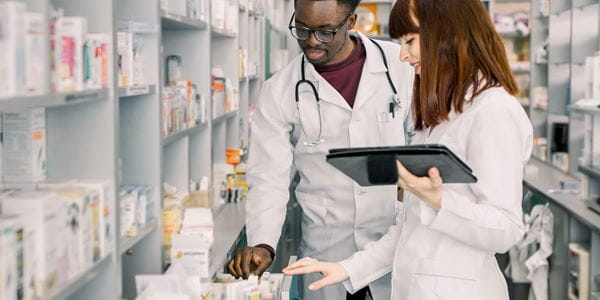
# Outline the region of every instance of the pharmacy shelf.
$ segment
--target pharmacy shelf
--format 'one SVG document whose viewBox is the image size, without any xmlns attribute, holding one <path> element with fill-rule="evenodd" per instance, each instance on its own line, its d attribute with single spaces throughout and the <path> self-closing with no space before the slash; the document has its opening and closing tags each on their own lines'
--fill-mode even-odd
<svg viewBox="0 0 600 300">
<path fill-rule="evenodd" d="M 139 231 L 135 237 L 122 237 L 121 248 L 121 254 L 124 254 L 133 247 L 155 230 L 158 226 L 158 220 L 154 220 Z"/>
<path fill-rule="evenodd" d="M 161 10 L 161 19 L 162 29 L 173 30 L 200 30 L 208 28 L 207 22 L 203 21 L 204 20 L 193 19 L 186 16 L 182 16 L 175 14 L 170 13 L 164 10 Z"/>
<path fill-rule="evenodd" d="M 600 107 L 595 107 L 571 105 L 571 106 L 568 107 L 569 110 L 582 113 L 595 114 L 600 114 Z"/>
<path fill-rule="evenodd" d="M 592 167 L 579 165 L 578 169 L 579 171 L 584 174 L 591 177 L 596 178 L 594 179 L 600 180 L 600 170 Z"/>
<path fill-rule="evenodd" d="M 528 62 L 511 62 L 510 67 L 511 67 L 511 71 L 515 74 L 528 74 L 530 71 L 530 63 Z"/>
<path fill-rule="evenodd" d="M 198 131 L 203 129 L 207 127 L 208 123 L 209 122 L 204 122 L 194 127 L 186 129 L 163 138 L 162 145 L 165 146 L 170 144 L 184 137 L 186 137 L 195 133 Z"/>
<path fill-rule="evenodd" d="M 223 29 L 212 26 L 211 27 L 212 37 L 217 38 L 234 38 L 236 37 L 236 33 L 230 32 L 228 32 Z"/>
<path fill-rule="evenodd" d="M 231 203 L 223 205 L 222 209 L 218 211 L 214 219 L 214 233 L 215 239 L 212 250 L 210 273 L 213 278 L 225 265 L 230 251 L 240 236 L 244 228 L 245 220 L 245 201 L 238 203 Z"/>
<path fill-rule="evenodd" d="M 136 86 L 120 87 L 118 89 L 118 95 L 120 98 L 124 98 L 136 96 L 147 95 L 156 93 L 156 85 L 134 85 Z"/>
<path fill-rule="evenodd" d="M 549 201 L 557 205 L 580 221 L 596 231 L 600 232 L 600 215 L 589 209 L 584 200 L 580 199 L 578 189 L 573 194 L 559 189 L 562 182 L 577 182 L 578 179 L 565 173 L 543 161 L 533 157 L 528 163 L 525 174 L 524 183 L 531 189 L 542 196 Z"/>
<path fill-rule="evenodd" d="M 46 300 L 65 299 L 67 298 L 76 292 L 82 287 L 91 281 L 97 276 L 100 269 L 107 263 L 111 261 L 111 255 L 109 254 L 104 257 L 95 263 L 87 270 L 77 275 L 73 278 L 69 280 L 65 286 L 56 290 L 52 292 L 47 296 L 41 299 Z"/>
<path fill-rule="evenodd" d="M 509 39 L 522 38 L 522 39 L 529 38 L 529 35 L 524 35 L 517 31 L 514 31 L 510 32 L 498 32 L 501 37 Z"/>
<path fill-rule="evenodd" d="M 73 105 L 90 102 L 108 100 L 108 89 L 95 89 L 85 91 L 64 93 L 44 95 L 26 96 L 0 99 L 0 111 L 16 111 L 39 107 L 56 107 Z"/>
<path fill-rule="evenodd" d="M 236 116 L 238 112 L 238 110 L 236 110 L 231 112 L 230 112 L 223 115 L 214 119 L 213 120 L 213 124 L 215 123 L 219 123 L 226 120 L 230 119 Z"/>
</svg>

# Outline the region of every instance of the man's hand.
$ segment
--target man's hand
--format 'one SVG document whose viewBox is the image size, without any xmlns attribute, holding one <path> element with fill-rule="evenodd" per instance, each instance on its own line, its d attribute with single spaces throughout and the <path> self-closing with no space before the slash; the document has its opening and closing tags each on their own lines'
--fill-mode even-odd
<svg viewBox="0 0 600 300">
<path fill-rule="evenodd" d="M 264 272 L 272 263 L 271 255 L 269 251 L 260 247 L 246 247 L 237 250 L 234 258 L 229 261 L 228 270 L 235 278 L 240 278 L 247 279 L 251 273 L 252 273 L 260 277 Z"/>
</svg>

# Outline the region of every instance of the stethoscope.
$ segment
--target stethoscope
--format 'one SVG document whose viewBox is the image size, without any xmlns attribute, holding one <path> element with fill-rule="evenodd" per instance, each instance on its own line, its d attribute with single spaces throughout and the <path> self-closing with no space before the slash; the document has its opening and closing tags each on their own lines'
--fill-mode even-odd
<svg viewBox="0 0 600 300">
<path fill-rule="evenodd" d="M 320 107 L 320 100 L 317 88 L 315 86 L 312 82 L 306 79 L 305 72 L 305 56 L 303 55 L 301 62 L 301 78 L 297 83 L 295 89 L 295 97 L 296 105 L 299 115 L 299 120 L 301 129 L 306 139 L 303 144 L 308 147 L 315 147 L 324 142 L 322 136 L 322 117 Z M 299 94 L 299 90 L 302 84 L 308 84 L 315 96 L 319 118 L 319 127 L 317 139 L 311 140 L 305 131 L 303 126 L 299 104 L 300 99 Z M 370 38 L 370 39 L 377 47 L 381 55 L 386 71 L 385 71 L 388 83 L 393 93 L 392 99 L 389 104 L 388 110 L 394 119 L 395 117 L 395 111 L 401 107 L 401 101 L 390 75 L 388 64 L 385 54 L 381 46 L 374 40 Z"/>
</svg>

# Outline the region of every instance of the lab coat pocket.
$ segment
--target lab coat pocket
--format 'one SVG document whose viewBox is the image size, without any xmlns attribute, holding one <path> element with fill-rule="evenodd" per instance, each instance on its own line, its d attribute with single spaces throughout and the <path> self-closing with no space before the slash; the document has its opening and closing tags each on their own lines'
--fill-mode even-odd
<svg viewBox="0 0 600 300">
<path fill-rule="evenodd" d="M 405 143 L 404 129 L 401 115 L 401 111 L 396 111 L 394 116 L 388 112 L 379 112 L 377 115 L 377 119 L 379 135 L 379 139 L 381 146 L 393 146 L 404 145 Z"/>
<path fill-rule="evenodd" d="M 456 299 L 465 300 L 477 298 L 477 283 L 476 279 L 477 269 L 468 264 L 459 264 L 454 262 L 426 259 L 419 260 L 411 288 L 410 294 L 412 299 L 429 299 L 452 300 Z"/>
</svg>

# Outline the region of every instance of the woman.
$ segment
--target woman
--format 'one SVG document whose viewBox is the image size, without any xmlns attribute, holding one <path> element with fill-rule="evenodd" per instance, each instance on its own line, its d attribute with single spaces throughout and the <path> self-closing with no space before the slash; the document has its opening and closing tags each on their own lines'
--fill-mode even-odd
<svg viewBox="0 0 600 300">
<path fill-rule="evenodd" d="M 392 270 L 392 299 L 509 299 L 506 284 L 493 254 L 505 252 L 523 236 L 521 200 L 523 171 L 532 149 L 532 128 L 526 114 L 514 96 L 518 89 L 510 70 L 503 44 L 480 0 L 397 0 L 390 15 L 390 35 L 402 41 L 401 60 L 409 62 L 417 73 L 414 89 L 413 110 L 417 134 L 413 139 L 413 144 L 444 144 L 470 165 L 479 180 L 476 184 L 444 185 L 437 169 L 431 168 L 428 177 L 419 178 L 411 174 L 398 162 L 399 177 L 398 186 L 404 190 L 403 212 L 398 221 L 379 241 L 368 244 L 366 249 L 343 261 L 335 263 L 321 262 L 307 258 L 287 267 L 284 272 L 291 275 L 321 272 L 325 277 L 308 288 L 318 289 L 326 285 L 343 282 L 349 292 L 354 292 Z"/>
</svg>

